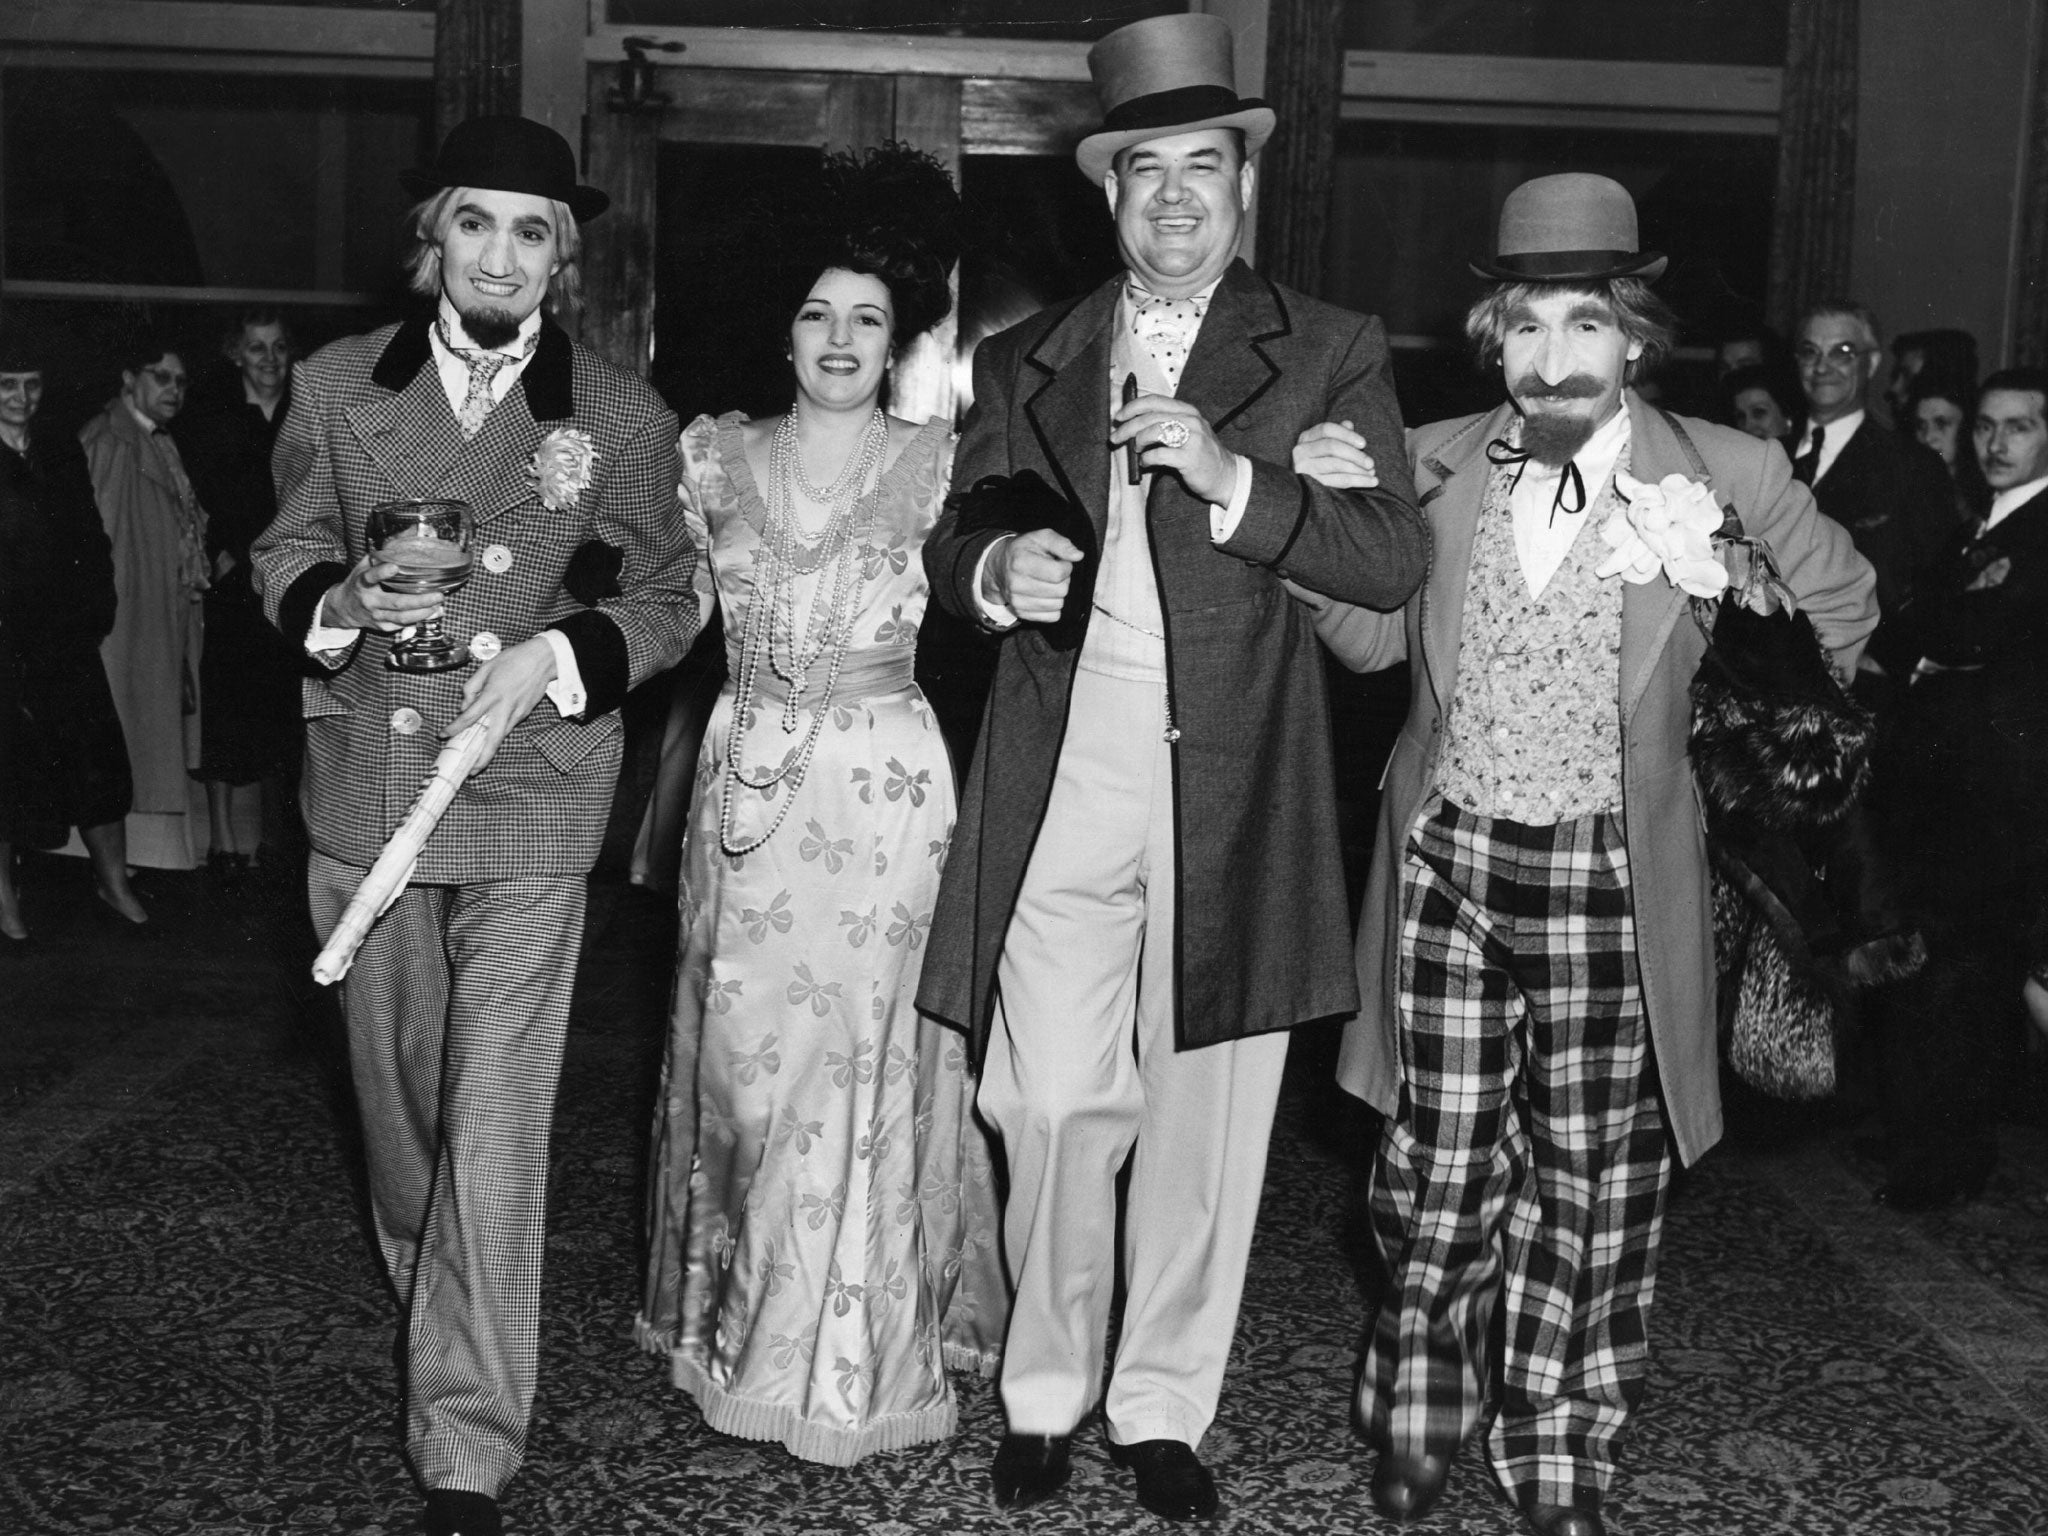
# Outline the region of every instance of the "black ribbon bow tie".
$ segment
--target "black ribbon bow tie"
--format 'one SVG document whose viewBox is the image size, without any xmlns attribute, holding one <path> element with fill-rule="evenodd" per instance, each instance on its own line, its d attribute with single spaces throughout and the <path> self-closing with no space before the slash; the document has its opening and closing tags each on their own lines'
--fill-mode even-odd
<svg viewBox="0 0 2048 1536">
<path fill-rule="evenodd" d="M 1553 525 L 1558 511 L 1562 510 L 1569 515 L 1583 512 L 1587 504 L 1587 495 L 1583 478 L 1574 461 L 1568 461 L 1562 468 L 1550 512 L 1550 521 Z M 1515 475 L 1510 484 L 1511 493 L 1533 456 L 1527 449 L 1513 445 L 1504 438 L 1496 438 L 1488 443 L 1486 451 L 1489 462 L 1499 466 L 1515 466 Z M 1568 491 L 1572 504 L 1566 504 Z"/>
</svg>

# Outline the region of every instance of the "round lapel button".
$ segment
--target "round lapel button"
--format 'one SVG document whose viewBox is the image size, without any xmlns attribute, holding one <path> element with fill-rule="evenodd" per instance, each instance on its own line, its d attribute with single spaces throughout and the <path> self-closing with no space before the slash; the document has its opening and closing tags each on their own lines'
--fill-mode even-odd
<svg viewBox="0 0 2048 1536">
<path fill-rule="evenodd" d="M 473 659 L 481 662 L 490 660 L 499 655 L 503 648 L 503 642 L 493 633 L 485 631 L 474 634 L 469 643 L 469 650 Z"/>
<path fill-rule="evenodd" d="M 423 726 L 423 718 L 418 711 L 410 707 L 400 707 L 390 715 L 390 727 L 394 733 L 403 736 L 411 736 L 417 734 Z"/>
<path fill-rule="evenodd" d="M 513 563 L 513 556 L 509 548 L 501 544 L 491 544 L 483 551 L 481 562 L 486 571 L 492 574 L 503 574 L 509 570 Z"/>
</svg>

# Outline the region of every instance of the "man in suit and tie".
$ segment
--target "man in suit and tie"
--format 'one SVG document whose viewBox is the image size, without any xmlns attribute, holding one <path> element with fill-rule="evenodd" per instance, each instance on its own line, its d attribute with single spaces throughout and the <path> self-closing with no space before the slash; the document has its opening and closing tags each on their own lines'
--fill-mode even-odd
<svg viewBox="0 0 2048 1536">
<path fill-rule="evenodd" d="M 300 364 L 274 460 L 281 510 L 253 554 L 268 614 L 319 666 L 304 690 L 311 909 L 326 932 L 418 791 L 444 738 L 485 720 L 487 752 L 426 845 L 411 883 L 369 932 L 342 991 L 377 1234 L 402 1315 L 407 1447 L 433 1536 L 488 1536 L 501 1528 L 497 1499 L 522 1460 L 535 1380 L 550 1124 L 584 919 L 585 878 L 597 852 L 622 756 L 618 707 L 630 686 L 678 659 L 695 630 L 691 554 L 674 511 L 677 423 L 650 389 L 571 342 L 548 311 L 574 299 L 581 224 L 607 206 L 603 193 L 576 183 L 574 152 L 552 129 L 516 117 L 481 117 L 451 131 L 432 171 L 404 178 L 415 196 L 412 286 L 437 302 L 433 314 L 334 343 Z M 366 545 L 365 520 L 377 502 L 434 496 L 472 506 L 474 575 L 446 597 L 385 591 L 395 569 Z M 472 660 L 450 671 L 404 671 L 387 664 L 400 631 L 436 615 Z"/>
<path fill-rule="evenodd" d="M 1102 1396 L 1105 1337 L 1117 1259 L 1117 1178 L 1128 1157 L 1122 1334 L 1105 1404 L 1111 1458 L 1135 1471 L 1138 1501 L 1166 1519 L 1207 1518 L 1219 1497 L 1195 1450 L 1214 1416 L 1237 1313 L 1290 1025 L 1354 1008 L 1324 682 L 1310 619 L 1282 578 L 1361 604 L 1398 605 L 1422 577 L 1428 546 L 1403 472 L 1373 490 L 1333 490 L 1290 472 L 1295 436 L 1324 419 L 1348 419 L 1393 464 L 1400 431 L 1381 324 L 1276 286 L 1235 258 L 1272 111 L 1234 93 L 1229 26 L 1208 14 L 1145 20 L 1108 35 L 1089 54 L 1106 122 L 1077 147 L 1082 172 L 1105 189 L 1126 271 L 1078 301 L 1046 310 L 982 344 L 954 484 L 1033 470 L 1068 503 L 1064 526 L 988 527 L 963 514 L 942 519 L 924 553 L 938 602 L 1005 635 L 930 940 L 919 1005 L 972 1029 L 983 1056 L 980 1107 L 1001 1135 L 1009 1176 L 1005 1250 L 1016 1290 L 1000 1382 L 1008 1429 L 992 1468 L 997 1505 L 1015 1508 L 1055 1495 L 1068 1479 L 1070 1437 Z"/>
<path fill-rule="evenodd" d="M 1857 548 L 1876 570 L 1880 613 L 1889 617 L 1909 598 L 1917 575 L 1942 552 L 1956 529 L 1953 495 L 1944 466 L 1929 450 L 1885 427 L 1867 413 L 1866 396 L 1884 353 L 1877 319 L 1867 307 L 1850 301 L 1827 300 L 1810 309 L 1797 331 L 1793 357 L 1807 407 L 1807 420 L 1794 445 L 1794 477 L 1811 487 L 1821 511 L 1849 530 Z"/>
<path fill-rule="evenodd" d="M 2048 371 L 2012 368 L 1992 375 L 1983 386 L 1974 425 L 1974 448 L 1994 498 L 1988 512 L 1924 572 L 1911 597 L 1873 643 L 1900 696 L 1872 779 L 1881 817 L 1916 903 L 1930 958 L 1921 974 L 1883 990 L 1870 1012 L 1879 1039 L 1888 1176 L 1880 1197 L 1900 1209 L 1923 1210 L 1970 1199 L 1983 1188 L 1995 1165 L 1998 1088 L 2019 1070 L 2020 1000 L 2048 889 L 2043 796 L 2048 780 L 2048 420 Z"/>
<path fill-rule="evenodd" d="M 1774 550 L 1791 590 L 1846 676 L 1877 619 L 1870 570 L 1841 529 L 1818 514 L 1775 443 L 1654 409 L 1627 386 L 1669 348 L 1673 318 L 1649 286 L 1666 259 L 1639 249 L 1633 200 L 1609 178 L 1572 173 L 1526 182 L 1502 206 L 1496 254 L 1473 268 L 1494 281 L 1465 322 L 1485 367 L 1499 369 L 1509 398 L 1489 413 L 1417 428 L 1408 441 L 1436 549 L 1425 588 L 1396 615 L 1327 604 L 1317 625 L 1339 657 L 1360 671 L 1413 659 L 1413 705 L 1388 767 L 1357 952 L 1364 1008 L 1345 1033 L 1339 1081 L 1386 1117 L 1372 1175 L 1371 1221 L 1390 1282 L 1369 1339 L 1359 1407 L 1381 1451 L 1371 1495 L 1389 1519 L 1414 1521 L 1437 1503 L 1456 1454 L 1489 1403 L 1497 1408 L 1486 1446 L 1495 1476 L 1539 1536 L 1596 1536 L 1625 1421 L 1645 1385 L 1649 1312 L 1671 1155 L 1695 1161 L 1721 1134 L 1707 856 L 1688 754 L 1691 683 L 1705 647 L 1677 578 L 1700 590 L 1701 573 L 1649 546 L 1656 525 L 1628 505 L 1682 476 L 1706 518 L 1727 507 Z"/>
</svg>

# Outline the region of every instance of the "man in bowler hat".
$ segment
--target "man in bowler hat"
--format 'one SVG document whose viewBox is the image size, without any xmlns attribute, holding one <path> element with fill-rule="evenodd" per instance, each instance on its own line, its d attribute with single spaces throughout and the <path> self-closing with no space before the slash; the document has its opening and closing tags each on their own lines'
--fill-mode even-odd
<svg viewBox="0 0 2048 1536">
<path fill-rule="evenodd" d="M 1644 1386 L 1650 1306 L 1670 1156 L 1696 1160 L 1721 1134 L 1706 850 L 1688 755 L 1689 687 L 1706 645 L 1682 591 L 1654 559 L 1622 571 L 1606 532 L 1631 494 L 1623 482 L 1699 481 L 1775 552 L 1789 587 L 1846 679 L 1877 619 L 1872 573 L 1843 530 L 1818 513 L 1778 444 L 1654 409 L 1628 386 L 1669 348 L 1674 320 L 1650 287 L 1666 259 L 1638 249 L 1635 208 L 1625 189 L 1604 177 L 1570 173 L 1526 182 L 1503 205 L 1496 254 L 1473 269 L 1494 281 L 1466 318 L 1483 367 L 1500 369 L 1508 398 L 1489 413 L 1417 428 L 1408 444 L 1436 550 L 1426 586 L 1397 614 L 1327 605 L 1317 627 L 1355 670 L 1413 662 L 1412 710 L 1390 761 L 1357 949 L 1364 1009 L 1346 1030 L 1339 1080 L 1386 1117 L 1372 1172 L 1371 1223 L 1390 1280 L 1368 1343 L 1359 1407 L 1381 1450 L 1371 1496 L 1397 1522 L 1421 1518 L 1440 1497 L 1454 1457 L 1489 1402 L 1498 1404 L 1486 1445 L 1495 1475 L 1539 1536 L 1597 1536 L 1622 1429 Z M 1367 447 L 1337 428 L 1322 428 L 1309 463 Z"/>
<path fill-rule="evenodd" d="M 1237 1315 L 1289 1025 L 1354 1009 L 1323 675 L 1310 619 L 1282 579 L 1359 604 L 1398 605 L 1423 577 L 1426 538 L 1402 471 L 1375 489 L 1333 490 L 1291 472 L 1291 447 L 1310 424 L 1348 418 L 1389 465 L 1399 464 L 1399 423 L 1381 324 L 1272 284 L 1235 258 L 1272 112 L 1234 92 L 1229 27 L 1213 15 L 1175 15 L 1120 28 L 1090 51 L 1106 122 L 1077 147 L 1079 167 L 1105 190 L 1127 271 L 1076 302 L 1042 312 L 980 346 L 954 484 L 1032 471 L 1058 493 L 1047 516 L 995 527 L 963 511 L 942 519 L 924 553 L 937 601 L 1003 635 L 995 680 L 935 915 L 919 1006 L 971 1028 L 983 1059 L 979 1106 L 1000 1134 L 1009 1174 L 1004 1246 L 1016 1289 L 1000 1382 L 1008 1429 L 992 1470 L 997 1505 L 1016 1508 L 1055 1495 L 1068 1479 L 1070 1437 L 1102 1397 L 1105 1338 L 1117 1260 L 1117 1174 L 1130 1161 L 1123 1230 L 1124 1318 L 1105 1405 L 1110 1457 L 1133 1470 L 1142 1505 L 1172 1520 L 1214 1515 L 1219 1497 L 1195 1450 L 1213 1419 Z"/>
<path fill-rule="evenodd" d="M 317 664 L 303 691 L 308 734 L 302 795 L 312 847 L 309 882 L 314 922 L 327 932 L 413 799 L 445 738 L 485 720 L 487 752 L 426 845 L 411 883 L 367 934 L 342 993 L 381 1254 L 401 1308 L 407 1446 L 433 1536 L 489 1536 L 501 1529 L 497 1498 L 522 1461 L 535 1382 L 550 1125 L 584 918 L 585 878 L 598 850 L 621 758 L 620 704 L 631 685 L 676 661 L 695 632 L 691 554 L 674 511 L 677 423 L 647 386 L 571 342 L 549 311 L 574 301 L 581 223 L 606 208 L 603 193 L 578 183 L 571 148 L 545 125 L 503 116 L 473 119 L 451 131 L 432 170 L 404 178 L 417 198 L 410 277 L 433 313 L 330 345 L 296 367 L 291 407 L 274 455 L 280 513 L 253 553 L 268 614 Z M 397 571 L 366 546 L 366 515 L 379 501 L 447 497 L 473 508 L 472 577 L 446 596 L 391 593 L 381 584 Z M 386 664 L 401 630 L 437 615 L 471 660 L 451 671 L 409 672 Z"/>
</svg>

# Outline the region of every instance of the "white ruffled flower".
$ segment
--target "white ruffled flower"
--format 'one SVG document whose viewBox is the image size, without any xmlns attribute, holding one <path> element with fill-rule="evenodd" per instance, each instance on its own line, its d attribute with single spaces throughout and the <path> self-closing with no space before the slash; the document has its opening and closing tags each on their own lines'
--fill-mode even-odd
<svg viewBox="0 0 2048 1536">
<path fill-rule="evenodd" d="M 1613 551 L 1595 571 L 1602 578 L 1618 575 L 1630 582 L 1645 583 L 1661 573 L 1676 587 L 1694 597 L 1712 599 L 1720 596 L 1730 583 L 1728 573 L 1712 542 L 1725 517 L 1708 484 L 1674 473 L 1653 484 L 1640 481 L 1623 471 L 1616 471 L 1616 485 L 1627 500 L 1610 516 L 1600 532 Z"/>
<path fill-rule="evenodd" d="M 544 507 L 551 511 L 562 511 L 573 507 L 581 493 L 592 485 L 593 468 L 597 455 L 593 439 L 585 432 L 576 428 L 561 428 L 548 433 L 536 450 L 527 470 L 528 480 L 538 493 Z"/>
</svg>

